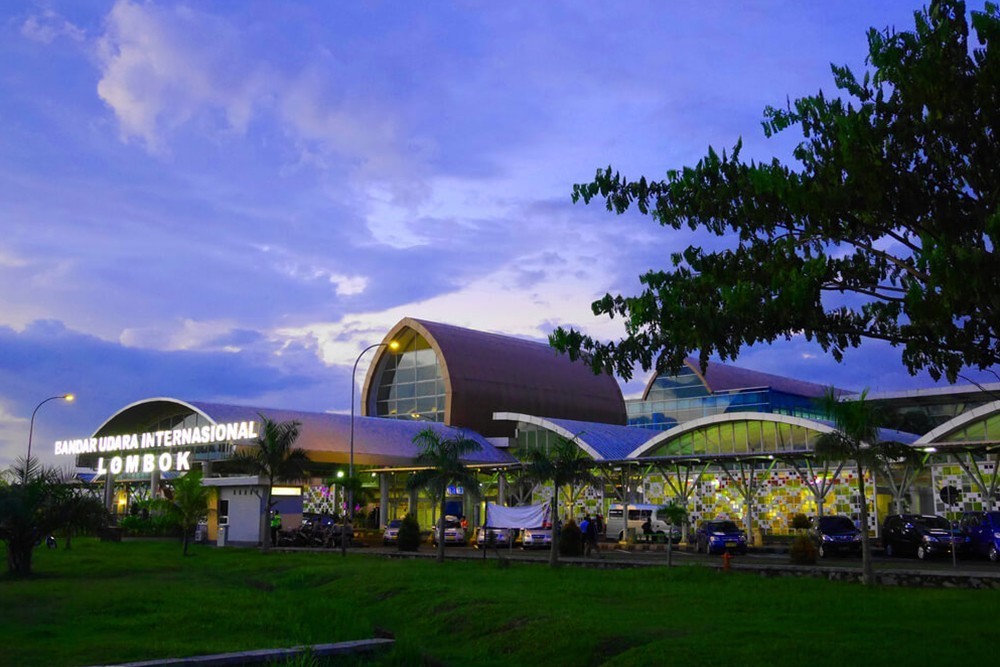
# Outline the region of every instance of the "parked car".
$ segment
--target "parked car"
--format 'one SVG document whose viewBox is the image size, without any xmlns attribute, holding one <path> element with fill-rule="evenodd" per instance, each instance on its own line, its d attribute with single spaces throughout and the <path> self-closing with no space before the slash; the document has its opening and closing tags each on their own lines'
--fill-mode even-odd
<svg viewBox="0 0 1000 667">
<path fill-rule="evenodd" d="M 444 541 L 445 545 L 462 545 L 466 544 L 466 539 L 465 530 L 462 526 L 460 520 L 455 515 L 445 515 L 445 522 Z M 432 534 L 432 544 L 437 544 L 439 530 L 437 525 L 435 525 Z"/>
<path fill-rule="evenodd" d="M 841 515 L 819 517 L 815 522 L 815 526 L 812 531 L 817 543 L 818 555 L 822 558 L 834 554 L 848 553 L 854 555 L 860 555 L 862 546 L 860 530 L 856 527 L 849 517 Z"/>
<path fill-rule="evenodd" d="M 747 553 L 747 543 L 745 531 L 739 528 L 733 520 L 709 520 L 701 523 L 696 532 L 696 550 L 699 554 L 703 552 L 709 554 L 731 551 L 743 554 Z"/>
<path fill-rule="evenodd" d="M 911 553 L 921 560 L 950 552 L 954 541 L 957 555 L 963 553 L 969 544 L 969 537 L 958 528 L 953 526 L 948 519 L 935 515 L 903 514 L 888 516 L 883 525 L 881 540 L 886 556 L 891 557 Z"/>
<path fill-rule="evenodd" d="M 387 525 L 383 535 L 383 544 L 387 546 L 398 543 L 398 537 L 399 529 L 402 523 L 402 519 L 392 519 Z"/>
<path fill-rule="evenodd" d="M 503 547 L 510 547 L 515 538 L 517 532 L 515 529 L 501 528 L 492 528 L 480 527 L 477 532 L 476 543 L 477 547 L 482 548 L 489 545 L 492 538 L 492 546 Z"/>
<path fill-rule="evenodd" d="M 552 539 L 552 528 L 537 527 L 525 529 L 522 538 L 522 548 L 526 549 L 547 548 L 551 547 Z"/>
<path fill-rule="evenodd" d="M 960 526 L 964 534 L 969 540 L 969 551 L 974 554 L 988 557 L 991 562 L 1000 562 L 1000 511 L 977 511 L 963 513 Z"/>
</svg>

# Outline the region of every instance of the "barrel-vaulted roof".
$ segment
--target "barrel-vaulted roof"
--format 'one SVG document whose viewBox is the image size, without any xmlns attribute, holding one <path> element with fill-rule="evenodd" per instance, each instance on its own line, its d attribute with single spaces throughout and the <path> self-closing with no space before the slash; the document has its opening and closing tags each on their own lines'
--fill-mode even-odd
<svg viewBox="0 0 1000 667">
<path fill-rule="evenodd" d="M 301 424 L 296 446 L 305 450 L 310 460 L 319 463 L 348 463 L 350 456 L 351 416 L 342 414 L 319 413 L 201 402 L 190 402 L 169 398 L 154 398 L 132 404 L 118 411 L 97 430 L 94 436 L 142 430 L 166 417 L 197 413 L 212 423 L 251 421 L 260 422 L 262 415 L 274 421 L 297 421 Z M 439 424 L 355 416 L 354 421 L 354 461 L 359 465 L 398 466 L 413 465 L 419 450 L 412 440 L 422 429 L 431 428 L 447 438 L 461 435 L 477 442 L 481 449 L 464 457 L 466 464 L 505 465 L 516 461 L 511 455 L 497 448 L 478 433 Z"/>
<path fill-rule="evenodd" d="M 547 417 L 624 425 L 627 421 L 624 399 L 615 377 L 605 374 L 596 375 L 586 363 L 573 361 L 547 344 L 418 319 L 404 318 L 383 338 L 386 345 L 409 329 L 425 339 L 437 355 L 445 385 L 445 423 L 472 429 L 487 436 L 510 436 L 513 432 L 514 424 L 492 420 L 493 413 L 498 411 L 530 414 Z M 366 377 L 363 396 L 370 397 L 381 360 L 392 351 L 385 345 L 379 352 Z M 364 398 L 362 412 L 369 415 L 370 401 Z"/>
<path fill-rule="evenodd" d="M 519 424 L 530 424 L 554 433 L 576 443 L 584 451 L 597 461 L 614 461 L 624 459 L 641 444 L 656 434 L 656 432 L 641 428 L 609 424 L 574 420 L 541 418 L 530 415 L 503 412 L 499 412 L 494 415 L 495 420 L 509 421 Z"/>
<path fill-rule="evenodd" d="M 738 367 L 717 362 L 710 362 L 703 373 L 698 359 L 689 356 L 684 363 L 702 382 L 709 393 L 721 393 L 749 389 L 770 389 L 791 395 L 809 398 L 818 398 L 824 395 L 829 387 L 827 386 L 768 373 Z M 643 395 L 643 401 L 647 398 L 659 374 L 653 374 L 647 383 Z M 838 394 L 845 393 L 843 390 L 835 389 Z"/>
</svg>

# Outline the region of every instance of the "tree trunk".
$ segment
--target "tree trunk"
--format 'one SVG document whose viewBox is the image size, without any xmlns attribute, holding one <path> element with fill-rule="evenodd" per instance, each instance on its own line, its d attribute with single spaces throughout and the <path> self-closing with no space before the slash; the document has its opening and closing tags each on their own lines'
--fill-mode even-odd
<svg viewBox="0 0 1000 667">
<path fill-rule="evenodd" d="M 440 511 L 438 519 L 439 525 L 437 559 L 438 563 L 443 563 L 445 559 L 445 522 L 446 502 L 447 484 L 442 484 L 441 492 Z"/>
<path fill-rule="evenodd" d="M 558 565 L 559 555 L 559 524 L 558 501 L 558 486 L 554 485 L 554 492 L 550 514 L 552 527 L 552 537 L 549 562 L 550 566 L 555 567 Z"/>
<path fill-rule="evenodd" d="M 66 542 L 65 547 L 66 551 L 71 550 L 71 544 L 72 530 L 67 527 L 66 532 Z"/>
<path fill-rule="evenodd" d="M 26 577 L 31 574 L 32 566 L 32 558 L 34 545 L 29 541 L 14 540 L 7 542 L 7 550 L 8 572 L 15 577 Z"/>
<path fill-rule="evenodd" d="M 858 487 L 860 498 L 860 512 L 859 514 L 862 543 L 862 583 L 867 586 L 873 586 L 875 582 L 871 552 L 868 525 L 868 517 L 867 504 L 864 475 L 864 469 L 860 461 L 857 461 L 858 473 Z"/>
<path fill-rule="evenodd" d="M 271 530 L 270 523 L 271 519 L 270 515 L 271 507 L 271 496 L 273 481 L 268 487 L 264 497 L 264 509 L 262 522 L 264 530 L 262 542 L 262 549 L 265 553 L 269 551 L 271 546 Z"/>
<path fill-rule="evenodd" d="M 189 537 L 188 530 L 185 528 L 183 532 L 183 556 L 188 556 L 188 551 Z"/>
<path fill-rule="evenodd" d="M 672 529 L 673 525 L 672 524 L 668 527 L 667 544 L 667 562 L 668 568 L 672 566 Z"/>
</svg>

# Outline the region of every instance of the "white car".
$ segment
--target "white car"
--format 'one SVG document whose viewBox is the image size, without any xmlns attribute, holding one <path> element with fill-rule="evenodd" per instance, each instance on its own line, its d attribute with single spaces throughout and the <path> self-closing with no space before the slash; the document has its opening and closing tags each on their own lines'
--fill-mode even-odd
<svg viewBox="0 0 1000 667">
<path fill-rule="evenodd" d="M 457 517 L 452 515 L 445 515 L 445 526 L 444 539 L 445 545 L 462 545 L 466 544 L 466 540 L 465 531 Z M 436 524 L 433 531 L 432 543 L 436 545 L 438 540 L 439 528 Z"/>
<path fill-rule="evenodd" d="M 522 541 L 522 548 L 526 549 L 539 548 L 547 548 L 551 547 L 552 541 L 552 528 L 547 528 L 538 527 L 525 529 Z"/>
<path fill-rule="evenodd" d="M 512 529 L 502 528 L 488 528 L 482 527 L 478 529 L 476 541 L 477 547 L 482 548 L 487 545 L 490 538 L 490 534 L 492 534 L 493 545 L 499 547 L 510 547 L 516 531 Z"/>
<path fill-rule="evenodd" d="M 390 521 L 387 525 L 383 535 L 383 544 L 386 546 L 393 544 L 398 543 L 398 535 L 402 520 L 399 519 L 395 519 Z"/>
</svg>

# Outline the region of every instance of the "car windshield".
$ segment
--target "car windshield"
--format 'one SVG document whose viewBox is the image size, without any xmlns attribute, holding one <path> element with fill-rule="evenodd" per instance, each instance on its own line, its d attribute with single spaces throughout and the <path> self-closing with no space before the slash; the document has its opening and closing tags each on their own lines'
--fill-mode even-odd
<svg viewBox="0 0 1000 667">
<path fill-rule="evenodd" d="M 449 520 L 451 519 L 445 521 L 446 528 L 457 528 L 461 526 L 460 521 L 456 520 Z"/>
<path fill-rule="evenodd" d="M 914 522 L 920 524 L 929 529 L 941 529 L 946 530 L 950 529 L 950 524 L 948 520 L 942 517 L 932 516 L 927 516 L 923 517 L 920 517 Z"/>
<path fill-rule="evenodd" d="M 850 531 L 855 528 L 854 524 L 847 517 L 839 516 L 828 516 L 819 519 L 819 529 L 826 532 L 843 531 Z"/>
<path fill-rule="evenodd" d="M 718 521 L 720 522 L 715 522 L 711 529 L 715 531 L 722 532 L 735 532 L 739 530 L 735 522 L 731 521 Z"/>
<path fill-rule="evenodd" d="M 387 527 L 390 528 L 399 528 L 401 524 L 401 520 L 395 519 L 397 520 L 391 520 L 388 525 Z"/>
</svg>

